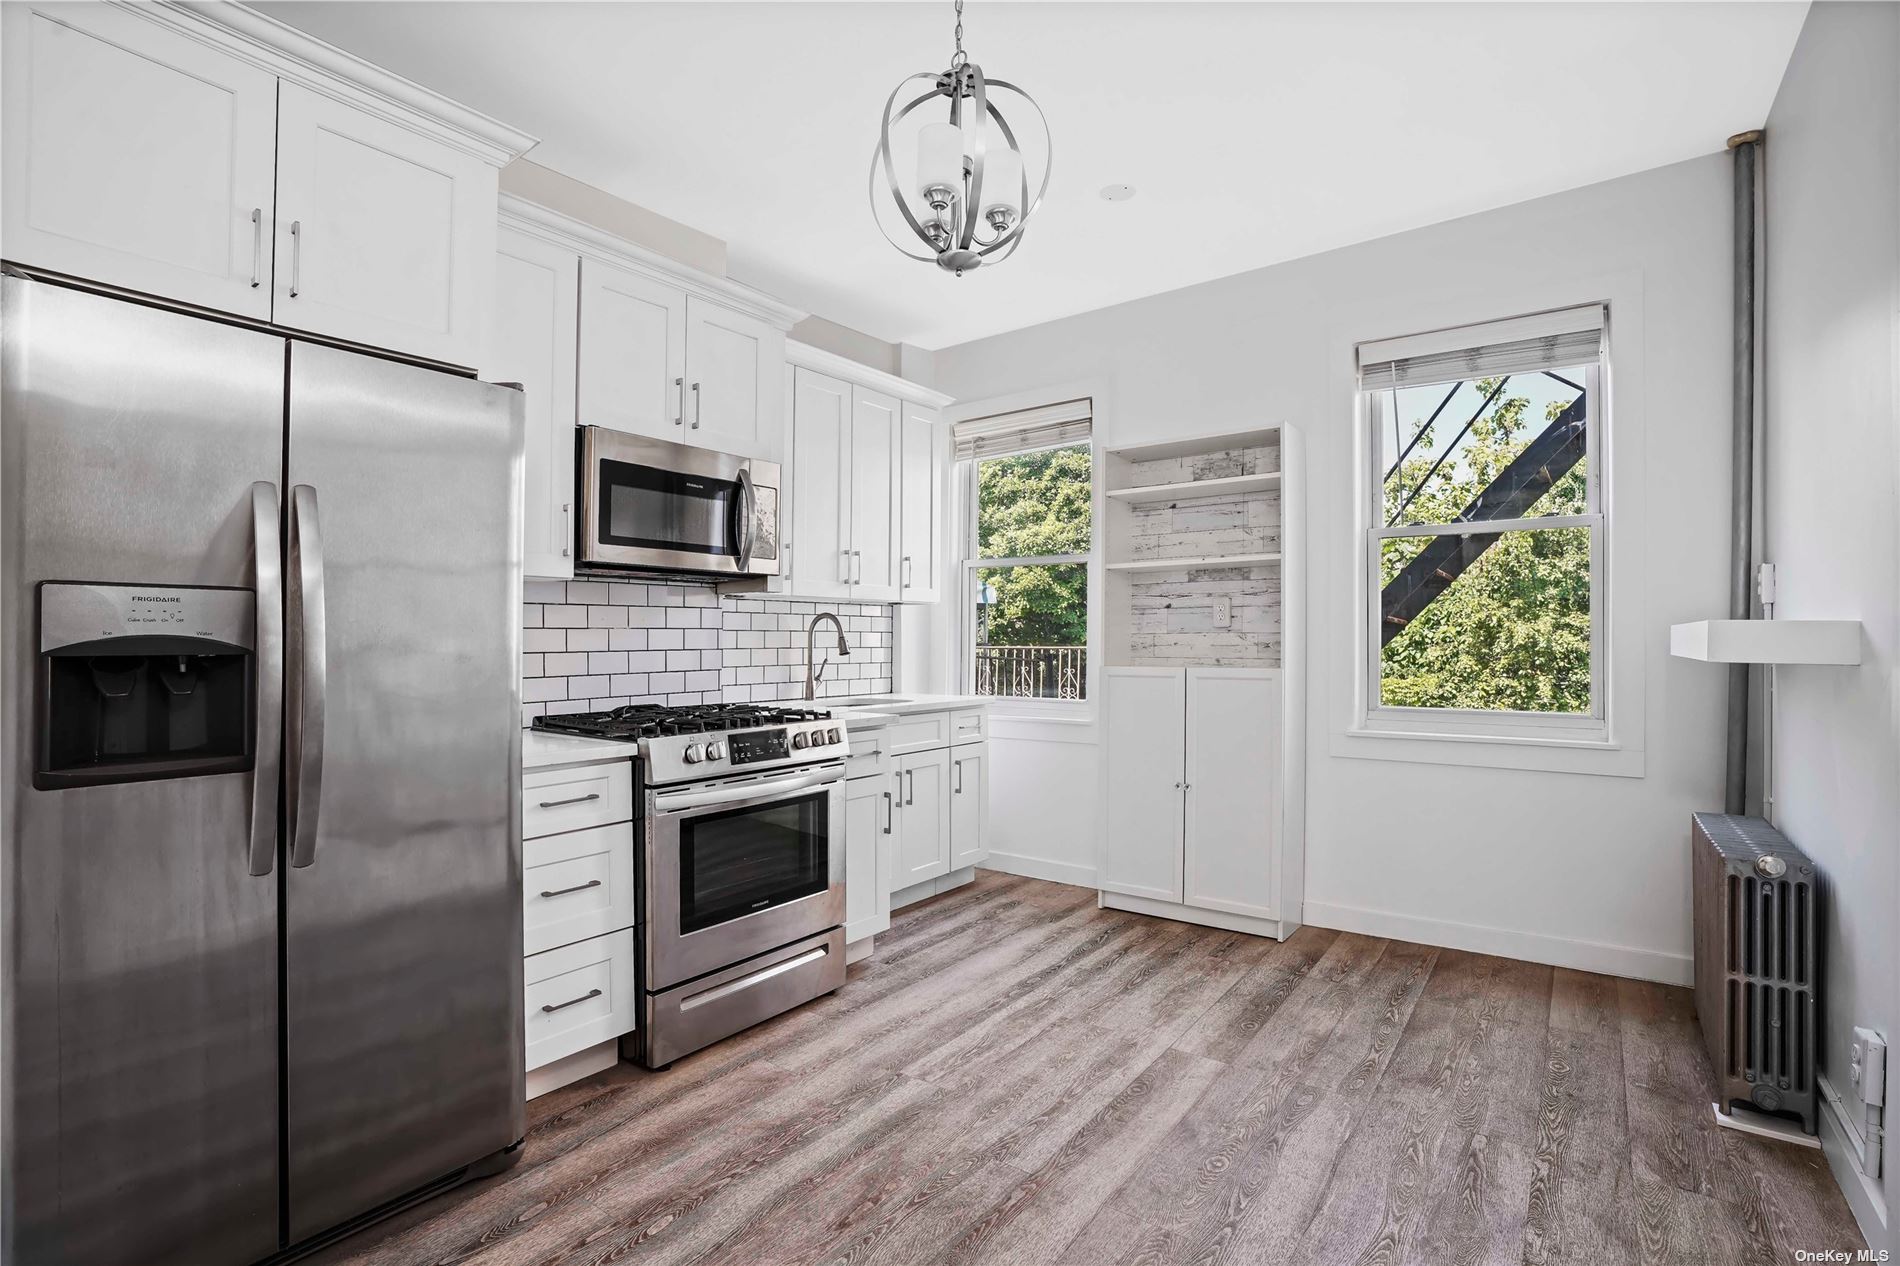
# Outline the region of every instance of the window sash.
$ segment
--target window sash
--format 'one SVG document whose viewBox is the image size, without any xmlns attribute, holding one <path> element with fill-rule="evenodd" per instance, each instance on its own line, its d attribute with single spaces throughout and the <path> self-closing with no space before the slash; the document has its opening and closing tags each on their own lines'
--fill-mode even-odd
<svg viewBox="0 0 1900 1266">
<path fill-rule="evenodd" d="M 1384 526 L 1384 485 L 1381 441 L 1391 389 L 1362 392 L 1367 452 L 1362 493 L 1366 524 L 1361 586 L 1364 593 L 1364 635 L 1366 639 L 1361 724 L 1390 732 L 1498 738 L 1608 739 L 1606 632 L 1608 608 L 1605 580 L 1607 527 L 1601 484 L 1603 465 L 1603 375 L 1599 353 L 1596 363 L 1585 365 L 1585 453 L 1586 513 L 1444 523 Z M 1552 713 L 1481 709 L 1424 708 L 1385 704 L 1382 700 L 1381 541 L 1398 537 L 1491 534 L 1583 527 L 1590 531 L 1590 710 L 1586 713 Z"/>
</svg>

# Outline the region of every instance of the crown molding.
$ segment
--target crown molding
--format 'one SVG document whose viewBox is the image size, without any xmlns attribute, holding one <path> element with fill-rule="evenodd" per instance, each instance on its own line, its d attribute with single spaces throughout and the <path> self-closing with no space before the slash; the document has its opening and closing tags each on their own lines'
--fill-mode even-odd
<svg viewBox="0 0 1900 1266">
<path fill-rule="evenodd" d="M 537 138 L 241 4 L 225 0 L 159 0 L 155 3 L 112 0 L 119 8 L 246 61 L 278 77 L 457 148 L 498 168 L 537 145 Z"/>
<path fill-rule="evenodd" d="M 651 249 L 629 241 L 590 224 L 514 194 L 502 193 L 499 199 L 499 218 L 502 225 L 602 262 L 656 276 L 690 293 L 758 318 L 785 331 L 810 314 L 745 285 L 704 272 Z"/>
<path fill-rule="evenodd" d="M 954 402 L 954 397 L 867 365 L 837 353 L 793 340 L 786 342 L 786 358 L 789 365 L 806 368 L 895 396 L 902 400 L 932 408 L 942 408 Z"/>
</svg>

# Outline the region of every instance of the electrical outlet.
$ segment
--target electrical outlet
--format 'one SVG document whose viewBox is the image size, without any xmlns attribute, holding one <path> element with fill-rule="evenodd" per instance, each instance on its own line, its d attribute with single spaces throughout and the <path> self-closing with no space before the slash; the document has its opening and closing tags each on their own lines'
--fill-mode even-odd
<svg viewBox="0 0 1900 1266">
<path fill-rule="evenodd" d="M 1884 1039 L 1872 1029 L 1856 1027 L 1853 1032 L 1849 1055 L 1849 1079 L 1851 1085 L 1863 1104 L 1869 1107 L 1884 1107 L 1887 1047 Z"/>
</svg>

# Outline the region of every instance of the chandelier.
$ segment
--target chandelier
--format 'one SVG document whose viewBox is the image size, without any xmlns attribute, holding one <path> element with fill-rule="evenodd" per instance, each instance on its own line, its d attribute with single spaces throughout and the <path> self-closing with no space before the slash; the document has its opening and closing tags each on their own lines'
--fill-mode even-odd
<svg viewBox="0 0 1900 1266">
<path fill-rule="evenodd" d="M 903 79 L 888 97 L 868 182 L 873 216 L 890 243 L 909 258 L 933 262 L 958 276 L 988 260 L 999 261 L 1016 251 L 1027 221 L 1039 206 L 1048 185 L 1050 143 L 1046 119 L 1037 103 L 1019 87 L 1001 80 L 987 79 L 963 49 L 963 0 L 956 0 L 955 51 L 946 72 L 919 72 Z M 997 89 L 1012 94 L 1034 111 L 1043 139 L 1042 173 L 1032 199 L 1026 162 L 1015 132 L 993 98 Z M 926 121 L 918 131 L 916 175 L 909 187 L 900 182 L 892 158 L 891 129 L 921 107 L 947 101 L 947 120 Z M 877 188 L 880 171 L 890 196 L 915 243 L 894 235 Z M 915 80 L 928 81 L 932 86 L 892 114 L 899 98 Z M 928 253 L 913 249 L 920 243 Z"/>
</svg>

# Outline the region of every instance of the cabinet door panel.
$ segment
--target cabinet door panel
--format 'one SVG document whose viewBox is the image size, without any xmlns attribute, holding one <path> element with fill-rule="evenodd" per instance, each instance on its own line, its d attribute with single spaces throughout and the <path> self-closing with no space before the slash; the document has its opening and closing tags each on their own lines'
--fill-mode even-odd
<svg viewBox="0 0 1900 1266">
<path fill-rule="evenodd" d="M 769 324 L 696 297 L 688 297 L 687 309 L 688 442 L 715 450 L 778 461 L 783 445 L 779 369 L 783 362 L 784 333 Z"/>
<path fill-rule="evenodd" d="M 987 858 L 988 807 L 987 788 L 987 750 L 983 745 L 969 745 L 951 749 L 950 802 L 950 869 L 955 870 L 974 865 Z"/>
<path fill-rule="evenodd" d="M 259 319 L 269 319 L 277 81 L 273 75 L 130 12 L 107 5 L 6 6 L 3 87 L 4 211 L 0 233 L 8 260 Z"/>
<path fill-rule="evenodd" d="M 1099 884 L 1104 890 L 1175 902 L 1182 900 L 1182 865 L 1185 697 L 1185 680 L 1180 669 L 1110 669 L 1107 673 L 1106 723 L 1108 820 Z"/>
<path fill-rule="evenodd" d="M 802 597 L 823 598 L 845 597 L 849 591 L 848 537 L 851 505 L 847 491 L 851 469 L 851 389 L 847 384 L 801 367 L 794 371 L 793 410 L 791 572 L 789 591 Z"/>
<path fill-rule="evenodd" d="M 1183 900 L 1192 905 L 1263 918 L 1278 918 L 1272 866 L 1277 841 L 1278 801 L 1280 679 L 1277 673 L 1247 670 L 1189 668 L 1187 672 L 1186 811 Z"/>
<path fill-rule="evenodd" d="M 491 352 L 483 374 L 492 381 L 522 383 L 525 397 L 524 526 L 524 571 L 529 577 L 570 578 L 573 573 L 577 324 L 579 256 L 533 237 L 503 228 L 498 237 L 495 314 L 491 329 Z"/>
<path fill-rule="evenodd" d="M 895 809 L 898 870 L 892 884 L 899 889 L 949 873 L 950 867 L 948 790 L 950 755 L 946 748 L 899 758 L 895 765 L 893 792 Z"/>
<path fill-rule="evenodd" d="M 274 318 L 279 324 L 464 366 L 476 366 L 486 349 L 485 318 L 493 299 L 497 171 L 478 158 L 286 81 L 279 89 L 276 252 Z"/>
<path fill-rule="evenodd" d="M 654 279 L 587 259 L 581 268 L 580 349 L 578 372 L 578 422 L 674 442 L 686 443 L 686 297 L 683 292 Z"/>
<path fill-rule="evenodd" d="M 899 566 L 900 600 L 907 602 L 936 602 L 941 598 L 940 580 L 945 467 L 941 431 L 934 411 L 905 404 L 901 421 Z"/>
<path fill-rule="evenodd" d="M 846 941 L 851 943 L 889 928 L 888 879 L 880 880 L 880 853 L 885 851 L 887 818 L 891 781 L 888 777 L 858 778 L 847 783 L 845 834 L 846 844 Z"/>
<path fill-rule="evenodd" d="M 899 401 L 892 397 L 855 386 L 852 390 L 851 473 L 849 484 L 851 515 L 848 547 L 852 552 L 853 598 L 869 601 L 894 601 L 899 595 L 899 553 L 896 547 L 897 529 Z"/>
</svg>

